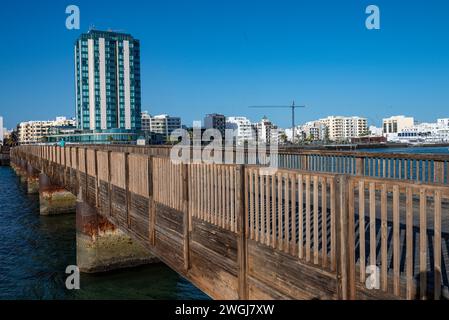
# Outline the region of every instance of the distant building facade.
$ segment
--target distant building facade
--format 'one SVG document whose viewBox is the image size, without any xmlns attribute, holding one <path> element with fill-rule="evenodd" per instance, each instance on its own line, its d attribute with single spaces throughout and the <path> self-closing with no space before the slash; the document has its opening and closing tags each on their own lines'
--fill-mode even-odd
<svg viewBox="0 0 449 320">
<path fill-rule="evenodd" d="M 47 142 L 47 138 L 51 135 L 56 133 L 56 130 L 59 130 L 63 128 L 70 129 L 70 128 L 75 129 L 76 121 L 73 119 L 68 119 L 65 117 L 58 117 L 54 120 L 48 121 L 35 121 L 21 122 L 17 127 L 18 136 L 18 140 L 19 144 L 34 144 L 43 142 Z"/>
<path fill-rule="evenodd" d="M 393 116 L 388 118 L 384 118 L 383 121 L 383 133 L 387 135 L 387 136 L 390 134 L 394 134 L 398 133 L 406 128 L 410 128 L 414 126 L 415 122 L 413 117 L 406 117 L 402 115 L 398 115 L 400 116 Z"/>
<path fill-rule="evenodd" d="M 254 124 L 257 134 L 257 138 L 258 142 L 267 143 L 265 144 L 279 143 L 279 132 L 278 127 L 271 122 L 267 117 L 263 117 L 260 122 Z"/>
<path fill-rule="evenodd" d="M 233 116 L 226 118 L 226 129 L 230 129 L 234 130 L 235 139 L 236 145 L 243 145 L 246 141 L 251 142 L 255 142 L 255 129 L 251 122 L 248 118 L 244 117 Z"/>
<path fill-rule="evenodd" d="M 342 141 L 347 140 L 353 137 L 358 137 L 367 134 L 368 130 L 367 120 L 368 119 L 356 116 L 351 117 L 337 116 L 329 116 L 329 117 L 318 120 L 320 123 L 325 125 L 327 131 L 326 133 L 329 139 L 333 141 Z"/>
<path fill-rule="evenodd" d="M 212 129 L 210 128 L 217 129 L 221 133 L 223 140 L 225 137 L 226 122 L 226 118 L 225 116 L 221 114 L 214 113 L 212 114 L 207 114 L 204 119 L 204 128 L 207 129 Z"/>
<path fill-rule="evenodd" d="M 177 117 L 170 116 L 166 114 L 152 116 L 147 112 L 142 112 L 141 117 L 142 131 L 147 132 L 165 137 L 165 140 L 169 140 L 171 133 L 177 129 L 181 129 L 182 125 L 181 118 Z"/>
</svg>

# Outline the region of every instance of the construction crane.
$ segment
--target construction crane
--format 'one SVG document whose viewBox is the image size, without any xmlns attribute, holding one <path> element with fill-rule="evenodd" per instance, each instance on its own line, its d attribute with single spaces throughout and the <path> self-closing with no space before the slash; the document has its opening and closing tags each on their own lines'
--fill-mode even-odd
<svg viewBox="0 0 449 320">
<path fill-rule="evenodd" d="M 295 122 L 295 109 L 298 108 L 305 108 L 305 106 L 301 106 L 295 105 L 295 100 L 294 102 L 293 100 L 292 105 L 288 106 L 249 106 L 249 108 L 290 108 L 291 110 L 292 131 L 292 141 L 294 144 L 295 140 L 294 134 Z"/>
</svg>

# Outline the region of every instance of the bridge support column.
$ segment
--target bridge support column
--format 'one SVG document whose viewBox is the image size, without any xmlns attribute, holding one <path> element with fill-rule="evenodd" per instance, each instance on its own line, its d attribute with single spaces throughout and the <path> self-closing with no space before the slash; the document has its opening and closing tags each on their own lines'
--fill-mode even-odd
<svg viewBox="0 0 449 320">
<path fill-rule="evenodd" d="M 133 240 L 117 228 L 105 218 L 98 213 L 96 209 L 80 199 L 78 199 L 76 208 L 77 240 L 77 265 L 81 272 L 91 273 L 107 271 L 152 263 L 159 262 L 148 250 Z"/>
<path fill-rule="evenodd" d="M 40 210 L 40 215 L 51 215 L 67 213 L 74 213 L 76 208 L 76 198 L 74 195 L 63 188 L 52 184 L 50 178 L 42 172 L 39 176 L 39 188 Z"/>
<path fill-rule="evenodd" d="M 35 169 L 29 164 L 27 166 L 27 193 L 30 194 L 38 194 L 39 192 L 39 171 Z"/>
</svg>

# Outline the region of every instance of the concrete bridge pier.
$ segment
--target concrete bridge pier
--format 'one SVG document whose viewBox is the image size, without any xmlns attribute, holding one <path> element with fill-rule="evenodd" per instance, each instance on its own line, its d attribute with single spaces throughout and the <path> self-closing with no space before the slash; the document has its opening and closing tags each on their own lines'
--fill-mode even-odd
<svg viewBox="0 0 449 320">
<path fill-rule="evenodd" d="M 26 167 L 27 169 L 27 164 L 24 160 L 20 159 L 19 158 L 18 162 L 12 165 L 11 166 L 16 174 L 19 176 L 20 180 L 20 182 L 25 184 L 27 181 L 27 172 Z"/>
<path fill-rule="evenodd" d="M 39 192 L 39 177 L 40 171 L 39 171 L 35 169 L 29 164 L 27 166 L 27 193 L 30 194 L 38 194 Z"/>
<path fill-rule="evenodd" d="M 50 178 L 44 173 L 40 173 L 39 178 L 39 189 L 40 211 L 40 215 L 51 215 L 67 213 L 74 213 L 76 209 L 76 198 L 74 195 L 63 188 L 57 185 L 52 183 Z"/>
<path fill-rule="evenodd" d="M 76 206 L 76 220 L 77 230 L 76 234 L 77 248 L 77 265 L 81 272 L 91 273 L 107 271 L 123 268 L 131 267 L 158 262 L 160 261 L 150 253 L 150 251 L 134 241 L 97 212 L 97 209 L 82 200 L 82 196 L 83 192 L 80 191 Z"/>
</svg>

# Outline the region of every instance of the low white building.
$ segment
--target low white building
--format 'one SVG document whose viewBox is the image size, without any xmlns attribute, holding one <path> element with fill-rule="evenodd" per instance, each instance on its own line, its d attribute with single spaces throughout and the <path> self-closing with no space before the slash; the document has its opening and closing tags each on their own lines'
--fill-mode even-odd
<svg viewBox="0 0 449 320">
<path fill-rule="evenodd" d="M 23 122 L 19 123 L 17 127 L 18 137 L 19 144 L 33 144 L 43 142 L 46 137 L 52 134 L 53 129 L 57 128 L 68 127 L 76 127 L 75 119 L 69 119 L 65 117 L 58 117 L 54 120 L 42 121 L 33 121 Z"/>
<path fill-rule="evenodd" d="M 412 144 L 423 143 L 449 143 L 449 125 L 444 121 L 439 121 L 443 119 L 439 119 L 436 123 L 425 123 L 415 124 L 409 127 L 406 127 L 396 133 L 388 134 L 388 141 L 391 142 L 408 143 Z"/>
<path fill-rule="evenodd" d="M 381 128 L 374 126 L 370 126 L 368 130 L 369 130 L 371 136 L 375 136 L 380 137 L 378 136 L 383 136 L 383 128 Z"/>
</svg>

